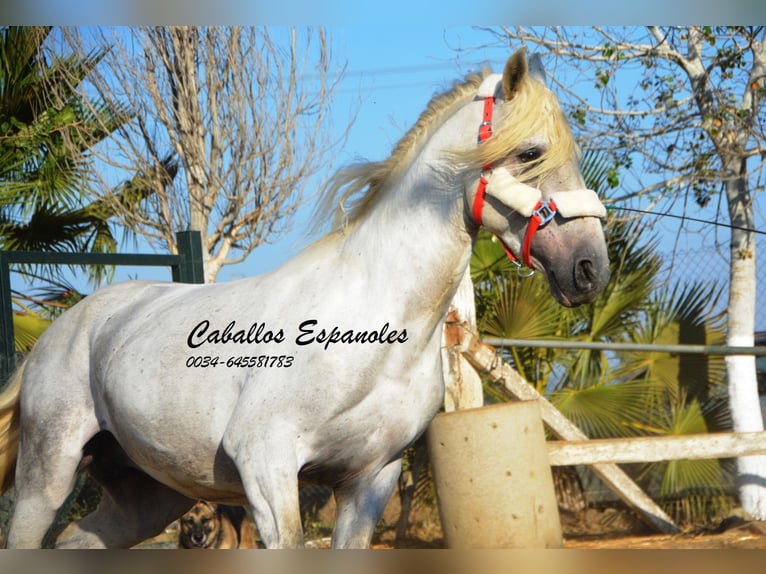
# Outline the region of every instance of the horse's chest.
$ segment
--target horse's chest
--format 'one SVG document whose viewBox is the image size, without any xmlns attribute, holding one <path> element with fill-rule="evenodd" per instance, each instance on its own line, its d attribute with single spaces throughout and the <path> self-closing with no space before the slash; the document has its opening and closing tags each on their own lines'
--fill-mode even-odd
<svg viewBox="0 0 766 574">
<path fill-rule="evenodd" d="M 305 450 L 305 462 L 301 473 L 307 480 L 324 483 L 344 482 L 369 469 L 381 466 L 400 456 L 401 452 L 422 433 L 443 402 L 443 384 L 440 371 L 435 371 L 435 364 L 428 374 L 422 372 L 417 377 L 402 381 L 380 381 L 376 388 L 350 408 L 336 414 L 316 427 L 304 444 Z"/>
</svg>

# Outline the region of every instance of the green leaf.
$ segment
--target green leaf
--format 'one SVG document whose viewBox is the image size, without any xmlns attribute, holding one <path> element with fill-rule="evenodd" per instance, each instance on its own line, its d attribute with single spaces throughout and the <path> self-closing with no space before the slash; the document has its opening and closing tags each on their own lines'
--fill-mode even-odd
<svg viewBox="0 0 766 574">
<path fill-rule="evenodd" d="M 625 436 L 634 436 L 638 434 L 636 422 L 642 423 L 645 419 L 647 398 L 651 393 L 650 383 L 643 381 L 636 381 L 614 384 L 604 381 L 581 388 L 566 388 L 556 392 L 550 398 L 553 404 L 570 420 L 591 438 L 601 438 Z"/>
<path fill-rule="evenodd" d="M 25 307 L 25 312 L 14 311 L 13 318 L 15 349 L 18 352 L 29 352 L 32 348 L 39 337 L 47 328 L 51 324 L 50 320 L 45 319 L 30 309 Z"/>
</svg>

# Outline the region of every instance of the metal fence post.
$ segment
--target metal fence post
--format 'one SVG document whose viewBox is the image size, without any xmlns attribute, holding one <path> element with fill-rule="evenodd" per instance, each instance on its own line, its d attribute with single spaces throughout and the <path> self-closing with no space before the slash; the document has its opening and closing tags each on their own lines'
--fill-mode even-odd
<svg viewBox="0 0 766 574">
<path fill-rule="evenodd" d="M 4 252 L 0 252 L 0 304 L 3 308 L 0 308 L 0 389 L 4 388 L 7 381 L 13 372 L 15 367 L 15 345 L 13 319 L 10 282 L 10 269 L 9 262 Z"/>
<path fill-rule="evenodd" d="M 178 252 L 181 260 L 178 266 L 173 268 L 173 281 L 188 283 L 204 283 L 204 261 L 200 231 L 180 231 L 176 233 L 176 240 Z"/>
</svg>

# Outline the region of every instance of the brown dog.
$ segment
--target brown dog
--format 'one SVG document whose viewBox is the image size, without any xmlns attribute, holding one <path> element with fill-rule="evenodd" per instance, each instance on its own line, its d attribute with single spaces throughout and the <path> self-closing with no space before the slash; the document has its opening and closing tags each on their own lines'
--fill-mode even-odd
<svg viewBox="0 0 766 574">
<path fill-rule="evenodd" d="M 256 548 L 255 524 L 242 507 L 222 505 L 204 501 L 199 501 L 179 520 L 179 547 L 186 549 L 217 549 Z"/>
</svg>

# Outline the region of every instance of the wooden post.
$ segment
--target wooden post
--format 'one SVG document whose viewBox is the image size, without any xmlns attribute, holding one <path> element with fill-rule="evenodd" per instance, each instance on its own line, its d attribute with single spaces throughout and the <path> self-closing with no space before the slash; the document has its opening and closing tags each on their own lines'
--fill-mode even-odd
<svg viewBox="0 0 766 574">
<path fill-rule="evenodd" d="M 444 404 L 446 412 L 483 406 L 483 396 L 482 381 L 480 376 L 461 351 L 463 344 L 463 332 L 476 330 L 476 318 L 474 292 L 469 268 L 467 268 L 454 299 L 451 304 L 443 334 L 442 360 L 445 385 L 445 395 Z"/>
</svg>

